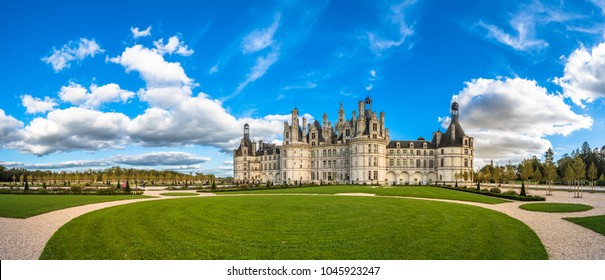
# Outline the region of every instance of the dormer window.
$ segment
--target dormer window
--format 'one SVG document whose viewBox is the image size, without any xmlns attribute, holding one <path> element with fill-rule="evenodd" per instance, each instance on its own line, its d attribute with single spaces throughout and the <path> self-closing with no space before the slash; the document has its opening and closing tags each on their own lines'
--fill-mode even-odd
<svg viewBox="0 0 605 280">
<path fill-rule="evenodd" d="M 396 144 L 396 148 L 400 148 L 400 142 L 397 142 Z"/>
<path fill-rule="evenodd" d="M 414 148 L 414 144 L 411 142 L 410 144 L 410 148 Z"/>
</svg>

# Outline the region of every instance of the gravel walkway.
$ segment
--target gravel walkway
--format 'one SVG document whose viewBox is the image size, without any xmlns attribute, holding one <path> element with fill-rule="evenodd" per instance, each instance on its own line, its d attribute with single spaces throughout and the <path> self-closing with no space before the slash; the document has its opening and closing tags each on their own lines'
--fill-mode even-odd
<svg viewBox="0 0 605 280">
<path fill-rule="evenodd" d="M 146 201 L 162 199 L 166 199 L 185 198 L 183 197 L 176 197 L 160 196 L 159 194 L 167 191 L 145 191 L 144 195 L 154 196 L 154 198 L 126 200 L 108 202 L 92 204 L 68 208 L 54 211 L 24 219 L 4 218 L 0 217 L 0 260 L 35 260 L 39 258 L 46 244 L 53 234 L 62 226 L 73 219 L 79 216 L 92 211 L 113 206 Z M 200 193 L 201 196 L 214 194 Z"/>
<path fill-rule="evenodd" d="M 479 203 L 436 199 L 425 199 L 428 200 L 445 201 L 473 205 L 502 212 L 525 223 L 538 235 L 546 249 L 550 259 L 562 259 L 585 260 L 593 259 L 605 260 L 605 236 L 562 219 L 564 217 L 573 217 L 605 215 L 605 193 L 584 193 L 584 198 L 574 198 L 572 193 L 561 191 L 555 191 L 553 196 L 546 196 L 547 202 L 575 203 L 591 205 L 593 209 L 588 211 L 571 213 L 548 213 L 527 211 L 519 208 L 519 205 L 529 202 L 515 202 L 492 205 Z M 117 205 L 160 199 L 175 199 L 184 197 L 171 197 L 159 196 L 163 191 L 146 191 L 145 195 L 155 196 L 155 198 L 118 201 L 86 205 L 59 210 L 24 219 L 0 218 L 0 259 L 4 260 L 13 259 L 38 259 L 45 245 L 50 238 L 60 227 L 74 218 L 86 213 L 96 210 Z M 210 196 L 215 194 L 201 193 L 200 196 Z M 533 195 L 543 195 L 535 191 Z M 351 195 L 363 195 L 361 194 L 347 194 Z M 411 199 L 424 199 L 407 197 Z"/>
</svg>

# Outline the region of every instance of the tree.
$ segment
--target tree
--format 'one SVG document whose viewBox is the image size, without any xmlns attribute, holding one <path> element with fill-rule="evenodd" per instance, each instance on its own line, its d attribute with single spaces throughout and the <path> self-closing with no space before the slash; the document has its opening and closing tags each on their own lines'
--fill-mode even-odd
<svg viewBox="0 0 605 280">
<path fill-rule="evenodd" d="M 594 191 L 595 185 L 595 181 L 598 175 L 598 170 L 594 164 L 595 163 L 591 163 L 587 173 L 588 178 L 591 182 L 591 191 Z"/>
<path fill-rule="evenodd" d="M 550 146 L 547 151 L 544 153 L 545 163 L 553 163 L 554 152 Z"/>
<path fill-rule="evenodd" d="M 129 183 L 129 181 L 127 178 L 126 183 L 126 184 L 124 192 L 126 193 L 130 193 L 131 191 Z"/>
<path fill-rule="evenodd" d="M 491 181 L 492 175 L 489 168 L 487 168 L 485 169 L 484 180 L 489 183 Z"/>
<path fill-rule="evenodd" d="M 520 176 L 523 181 L 523 182 L 528 181 L 532 177 L 533 173 L 533 168 L 531 163 L 529 160 L 525 160 L 521 163 L 520 170 L 521 168 L 520 175 Z"/>
<path fill-rule="evenodd" d="M 499 182 L 501 177 L 501 168 L 498 166 L 497 165 L 494 169 L 493 175 L 493 179 L 494 179 L 496 185 L 498 185 Z"/>
<path fill-rule="evenodd" d="M 581 182 L 586 176 L 586 166 L 582 159 L 577 154 L 573 161 L 572 166 L 573 171 L 575 176 L 574 177 L 576 184 L 577 185 L 574 193 L 574 197 L 581 197 Z"/>
<path fill-rule="evenodd" d="M 538 185 L 539 183 L 539 182 L 542 178 L 542 172 L 541 174 L 540 169 L 536 168 L 536 169 L 533 173 L 533 179 L 536 179 L 534 180 L 538 181 Z"/>
<path fill-rule="evenodd" d="M 26 173 L 24 177 L 25 183 L 24 191 L 27 191 L 25 192 L 29 191 L 28 178 L 27 174 Z"/>
<path fill-rule="evenodd" d="M 545 168 L 545 172 L 544 176 L 546 181 L 547 181 L 547 195 L 552 195 L 552 185 L 557 173 L 556 169 L 553 163 L 551 162 L 547 162 Z"/>
</svg>

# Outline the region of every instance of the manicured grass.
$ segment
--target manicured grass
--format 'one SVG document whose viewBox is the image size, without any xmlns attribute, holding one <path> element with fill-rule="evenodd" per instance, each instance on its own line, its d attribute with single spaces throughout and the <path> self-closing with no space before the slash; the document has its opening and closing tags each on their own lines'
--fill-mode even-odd
<svg viewBox="0 0 605 280">
<path fill-rule="evenodd" d="M 527 204 L 523 204 L 519 206 L 522 209 L 530 211 L 545 212 L 555 212 L 559 213 L 568 212 L 578 212 L 590 210 L 594 207 L 587 205 L 579 204 L 557 203 L 529 203 Z"/>
<path fill-rule="evenodd" d="M 56 195 L 44 195 L 26 194 L 22 195 L 12 194 L 0 194 L 0 217 L 19 218 L 26 218 L 48 212 L 61 209 L 77 206 L 96 203 L 120 200 L 133 199 L 148 198 L 148 196 L 138 195 Z"/>
<path fill-rule="evenodd" d="M 192 193 L 178 192 L 171 192 L 167 193 L 160 193 L 160 195 L 165 196 L 177 196 L 181 197 L 186 196 L 197 196 L 200 194 L 196 193 Z"/>
<path fill-rule="evenodd" d="M 384 196 L 397 196 L 412 197 L 431 198 L 466 201 L 494 204 L 502 203 L 507 201 L 499 198 L 489 197 L 471 193 L 462 192 L 429 186 L 400 186 L 386 187 L 374 186 L 352 185 L 338 185 L 334 186 L 322 186 L 282 189 L 275 189 L 255 190 L 236 192 L 217 192 L 217 194 L 260 194 L 291 193 L 318 194 L 356 193 L 369 193 Z"/>
<path fill-rule="evenodd" d="M 564 218 L 564 219 L 584 227 L 592 230 L 605 236 L 605 215 L 601 215 L 603 216 L 580 217 L 574 218 Z"/>
<path fill-rule="evenodd" d="M 453 203 L 419 200 L 370 197 L 314 196 L 223 196 L 152 201 L 113 207 L 88 213 L 73 220 L 58 230 L 45 247 L 40 259 L 241 259 L 414 259 L 547 259 L 547 254 L 537 235 L 524 224 L 504 214 L 478 207 Z"/>
</svg>

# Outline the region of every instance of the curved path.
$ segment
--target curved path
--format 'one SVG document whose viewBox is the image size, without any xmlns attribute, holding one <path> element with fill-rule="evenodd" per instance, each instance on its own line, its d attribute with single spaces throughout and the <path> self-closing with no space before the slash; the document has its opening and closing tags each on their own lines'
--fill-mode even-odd
<svg viewBox="0 0 605 280">
<path fill-rule="evenodd" d="M 588 211 L 571 213 L 553 213 L 533 212 L 520 209 L 520 205 L 528 202 L 512 202 L 493 205 L 471 202 L 424 198 L 383 196 L 389 198 L 401 198 L 429 200 L 451 202 L 477 206 L 501 212 L 521 221 L 527 225 L 538 235 L 546 249 L 550 259 L 570 259 L 581 260 L 594 259 L 605 260 L 605 236 L 562 219 L 564 217 L 572 217 L 605 215 L 605 194 L 599 193 L 585 193 L 583 198 L 574 198 L 572 193 L 555 191 L 553 196 L 547 196 L 547 202 L 577 203 L 590 205 L 594 208 Z M 0 259 L 38 259 L 47 242 L 60 227 L 74 218 L 83 214 L 96 210 L 112 206 L 159 199 L 174 199 L 180 197 L 172 197 L 158 196 L 162 191 L 146 191 L 145 194 L 156 198 L 119 201 L 92 204 L 59 210 L 24 219 L 0 218 Z M 201 193 L 200 196 L 214 196 L 210 193 Z M 361 193 L 357 194 L 338 194 L 341 195 L 370 195 Z"/>
</svg>

